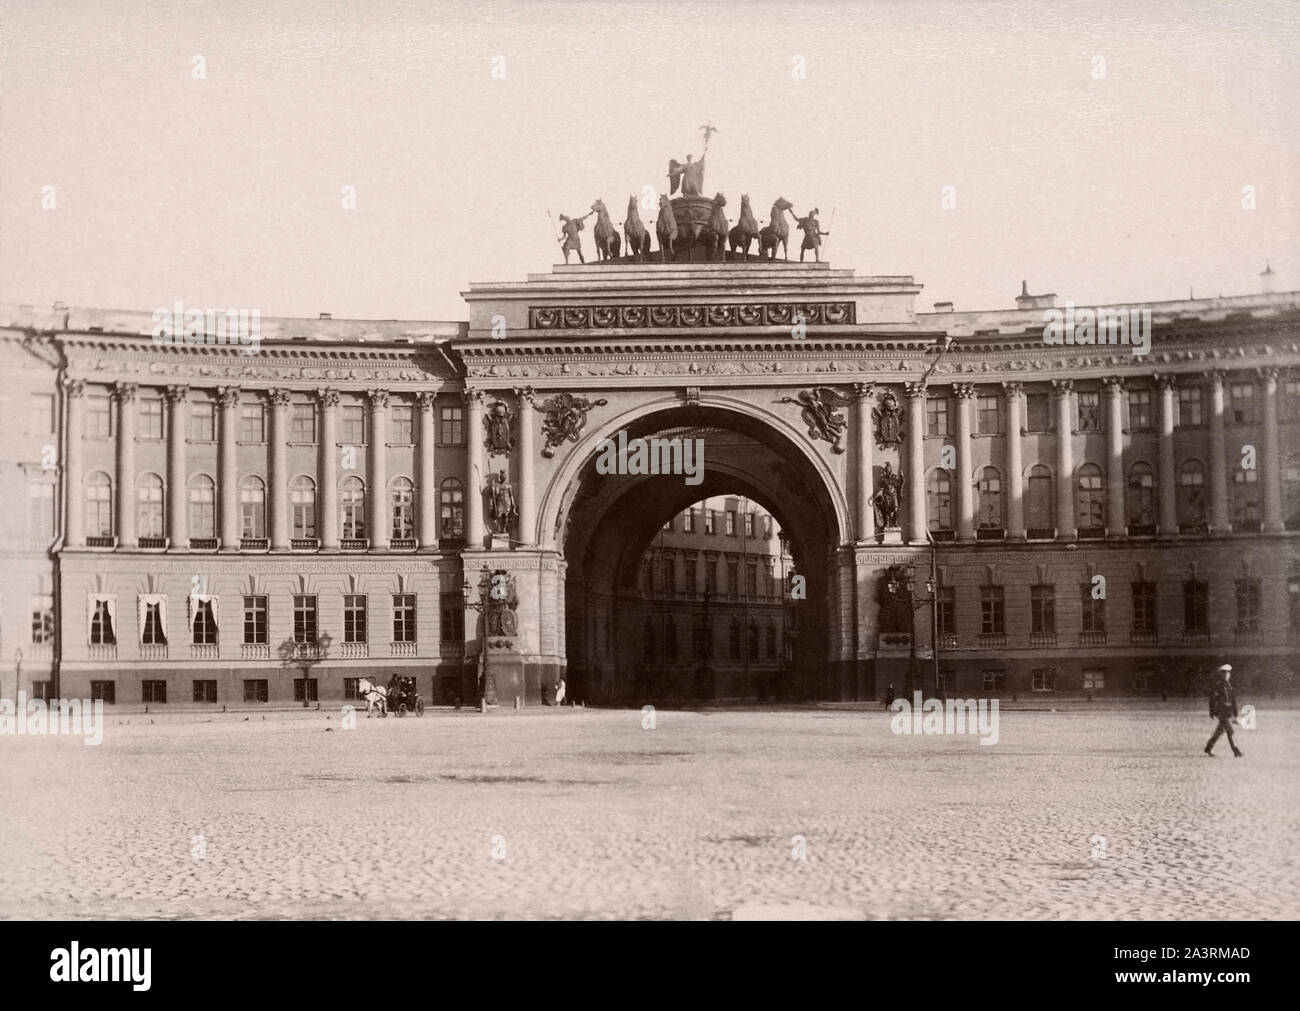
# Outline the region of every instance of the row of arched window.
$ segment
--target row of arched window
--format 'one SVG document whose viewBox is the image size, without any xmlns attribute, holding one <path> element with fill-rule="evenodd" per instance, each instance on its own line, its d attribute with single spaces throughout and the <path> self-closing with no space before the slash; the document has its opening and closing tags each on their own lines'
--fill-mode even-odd
<svg viewBox="0 0 1300 1011">
<path fill-rule="evenodd" d="M 643 653 L 646 660 L 653 663 L 659 660 L 662 646 L 663 660 L 672 664 L 680 658 L 676 621 L 668 615 L 659 626 L 648 616 L 645 620 L 643 630 Z M 777 659 L 778 647 L 778 632 L 775 622 L 768 620 L 764 632 L 765 652 L 760 653 L 760 626 L 754 622 L 749 623 L 748 646 L 748 657 L 752 660 L 766 659 L 771 660 Z M 707 659 L 713 655 L 712 644 L 709 640 L 709 627 L 698 618 L 693 631 L 692 653 L 695 660 Z M 740 620 L 733 618 L 728 629 L 728 658 L 738 661 L 742 659 L 742 625 Z"/>
<path fill-rule="evenodd" d="M 1080 529 L 1101 529 L 1107 525 L 1106 475 L 1100 466 L 1085 462 L 1076 471 L 1074 488 L 1076 525 Z M 1152 465 L 1138 461 L 1129 467 L 1125 492 L 1126 523 L 1131 527 L 1155 527 L 1158 517 L 1157 480 Z M 1207 518 L 1206 473 L 1203 462 L 1193 459 L 1183 462 L 1176 476 L 1175 498 L 1179 525 L 1192 527 L 1205 524 Z M 1054 527 L 1056 484 L 1050 467 L 1037 463 L 1026 472 L 1023 497 L 1024 525 L 1031 530 Z M 1002 471 L 991 465 L 979 470 L 975 484 L 975 521 L 979 529 L 1002 529 L 1005 525 L 1005 492 Z M 1259 525 L 1260 519 L 1260 488 L 1257 470 L 1240 468 L 1234 470 L 1230 492 L 1233 527 L 1244 529 Z M 954 481 L 948 470 L 937 468 L 931 471 L 927 480 L 927 518 L 930 529 L 945 531 L 954 529 Z M 1293 526 L 1300 517 L 1300 453 L 1288 459 L 1283 476 L 1287 526 Z"/>
<path fill-rule="evenodd" d="M 114 534 L 114 501 L 111 476 L 102 470 L 89 473 L 85 481 L 85 527 L 87 536 L 108 537 Z M 165 530 L 164 481 L 158 474 L 144 473 L 137 479 L 136 532 L 140 538 L 162 538 Z M 188 480 L 188 536 L 192 538 L 215 538 L 217 528 L 216 482 L 207 475 L 199 474 Z M 242 479 L 238 491 L 240 538 L 263 539 L 267 537 L 267 484 L 262 478 L 252 474 Z M 345 539 L 367 539 L 367 500 L 365 480 L 353 475 L 344 478 L 339 484 L 338 497 L 340 536 Z M 289 482 L 291 537 L 303 539 L 317 538 L 317 484 L 311 477 L 302 474 Z M 392 539 L 411 539 L 415 537 L 415 486 L 410 478 L 398 476 L 387 484 Z M 464 536 L 464 485 L 457 477 L 448 477 L 439 484 L 440 537 L 459 538 Z"/>
</svg>

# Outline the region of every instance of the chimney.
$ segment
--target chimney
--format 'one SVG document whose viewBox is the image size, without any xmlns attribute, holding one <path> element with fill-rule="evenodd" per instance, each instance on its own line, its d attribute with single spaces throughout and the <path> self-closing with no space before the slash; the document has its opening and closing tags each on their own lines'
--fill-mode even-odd
<svg viewBox="0 0 1300 1011">
<path fill-rule="evenodd" d="M 1264 271 L 1260 273 L 1261 291 L 1264 293 L 1273 293 L 1276 274 L 1266 260 L 1266 267 Z"/>
<path fill-rule="evenodd" d="M 1056 308 L 1056 293 L 1048 293 L 1033 295 L 1028 292 L 1027 281 L 1022 281 L 1022 292 L 1015 300 L 1017 309 L 1024 310 L 1051 308 Z"/>
</svg>

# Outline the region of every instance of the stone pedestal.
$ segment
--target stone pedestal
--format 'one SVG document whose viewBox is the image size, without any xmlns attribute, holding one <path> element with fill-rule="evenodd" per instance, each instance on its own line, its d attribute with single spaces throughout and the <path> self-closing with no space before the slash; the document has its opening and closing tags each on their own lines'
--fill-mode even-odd
<svg viewBox="0 0 1300 1011">
<path fill-rule="evenodd" d="M 883 531 L 881 543 L 885 545 L 899 545 L 903 544 L 902 532 L 900 528 L 887 528 Z"/>
<path fill-rule="evenodd" d="M 510 547 L 510 540 L 508 535 L 497 533 L 492 533 L 489 538 L 488 549 L 494 551 L 509 551 Z"/>
<path fill-rule="evenodd" d="M 497 704 L 503 707 L 512 707 L 517 696 L 525 703 L 529 701 L 525 673 L 525 665 L 523 656 L 512 648 L 498 649 L 489 643 L 487 660 L 490 674 L 494 683 Z M 536 701 L 537 689 L 533 687 L 533 701 Z"/>
</svg>

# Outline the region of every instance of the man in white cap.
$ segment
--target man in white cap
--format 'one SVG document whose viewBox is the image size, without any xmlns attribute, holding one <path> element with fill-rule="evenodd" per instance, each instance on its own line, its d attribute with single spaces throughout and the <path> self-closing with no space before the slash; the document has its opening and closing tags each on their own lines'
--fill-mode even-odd
<svg viewBox="0 0 1300 1011">
<path fill-rule="evenodd" d="M 1243 752 L 1236 747 L 1233 737 L 1231 721 L 1237 717 L 1238 713 L 1234 692 L 1230 683 L 1232 667 L 1228 664 L 1223 664 L 1215 671 L 1215 682 L 1211 690 L 1209 700 L 1211 717 L 1216 718 L 1218 723 L 1204 750 L 1206 755 L 1213 757 L 1213 748 L 1221 734 L 1226 733 L 1230 746 L 1235 757 L 1242 757 Z"/>
</svg>

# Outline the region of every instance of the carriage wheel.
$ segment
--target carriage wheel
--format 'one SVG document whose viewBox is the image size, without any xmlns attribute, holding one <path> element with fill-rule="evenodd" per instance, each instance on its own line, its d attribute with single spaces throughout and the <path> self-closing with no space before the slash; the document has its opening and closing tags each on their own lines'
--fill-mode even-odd
<svg viewBox="0 0 1300 1011">
<path fill-rule="evenodd" d="M 397 710 L 397 714 L 399 718 L 404 717 L 407 713 L 407 707 L 405 703 L 401 703 Z"/>
<path fill-rule="evenodd" d="M 424 713 L 425 708 L 422 697 L 417 697 L 415 704 L 415 711 L 416 715 L 422 717 Z"/>
</svg>

